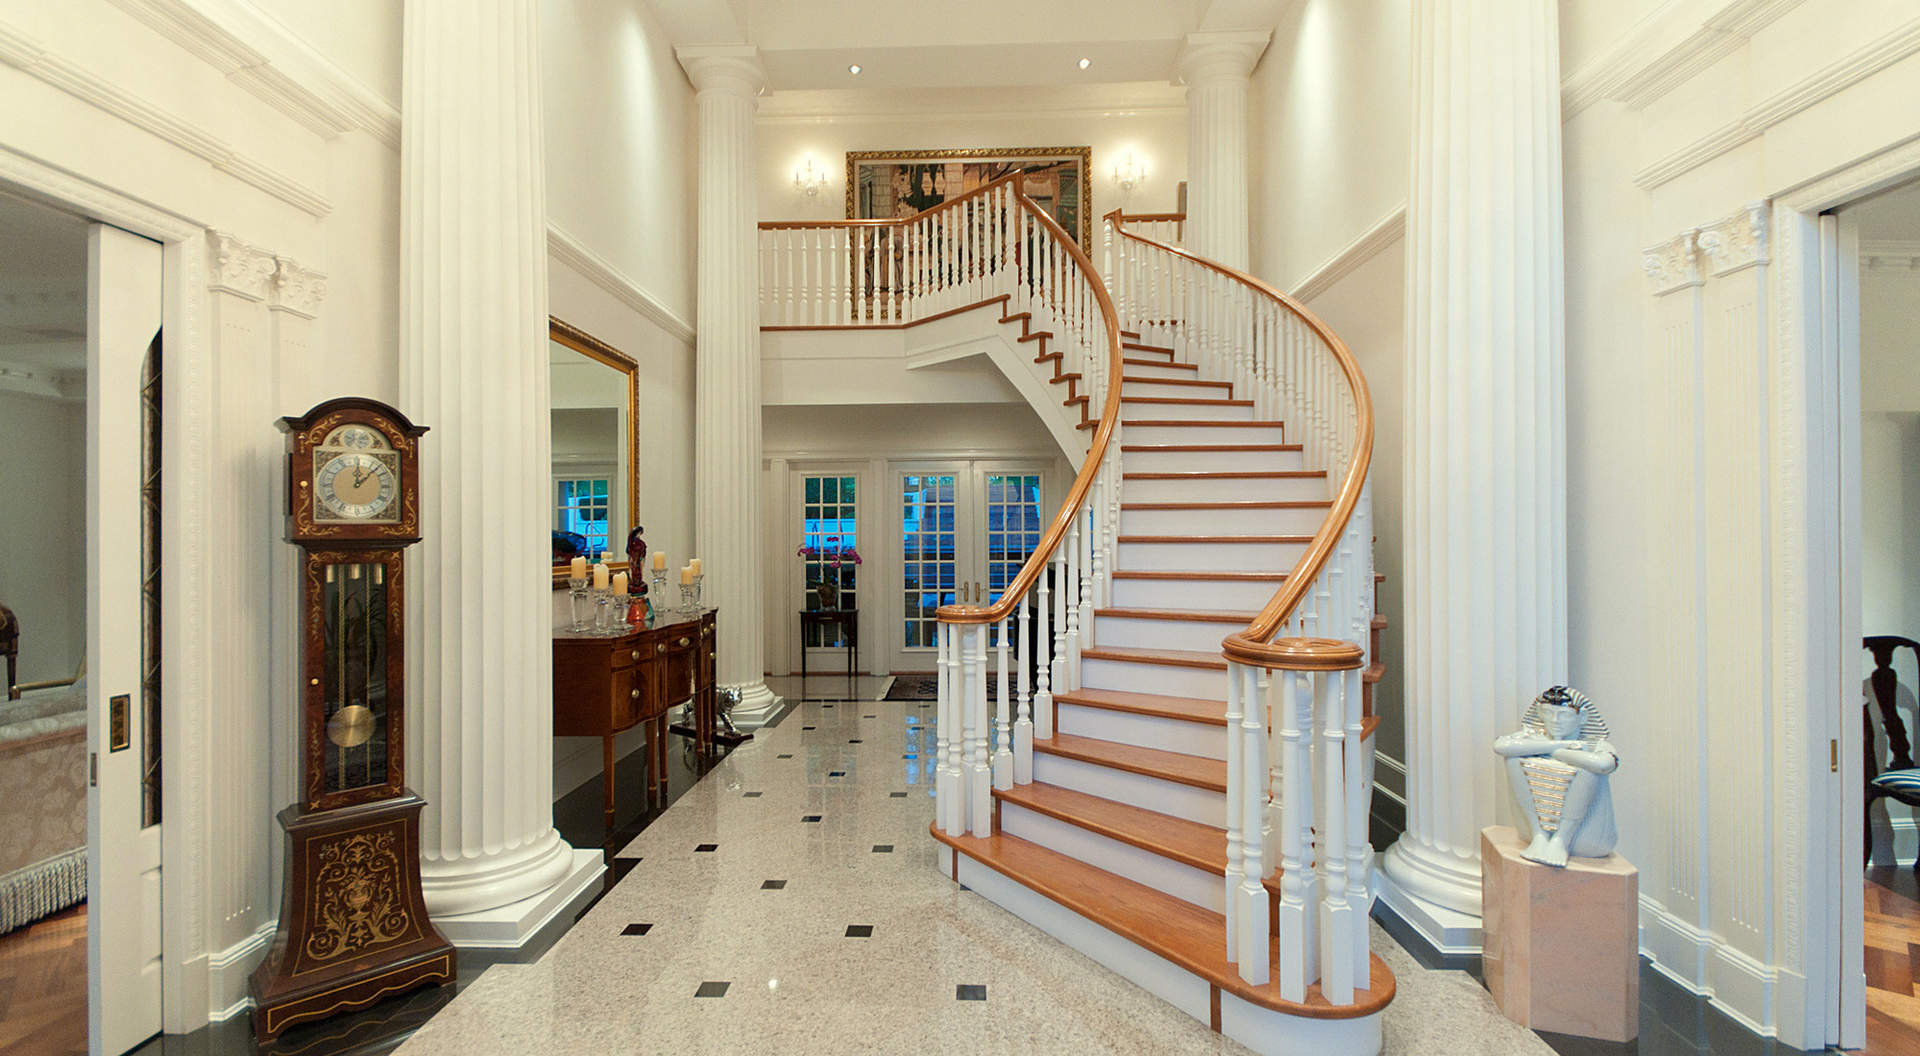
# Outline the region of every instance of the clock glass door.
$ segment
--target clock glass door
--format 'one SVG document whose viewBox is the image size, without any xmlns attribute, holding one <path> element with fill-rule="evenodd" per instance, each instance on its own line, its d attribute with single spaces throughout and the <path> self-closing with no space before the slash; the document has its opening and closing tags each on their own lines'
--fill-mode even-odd
<svg viewBox="0 0 1920 1056">
<path fill-rule="evenodd" d="M 389 599 L 386 564 L 376 561 L 323 565 L 322 604 L 325 664 L 321 676 L 324 717 L 324 790 L 329 794 L 388 784 L 387 734 L 389 629 L 388 623 Z"/>
</svg>

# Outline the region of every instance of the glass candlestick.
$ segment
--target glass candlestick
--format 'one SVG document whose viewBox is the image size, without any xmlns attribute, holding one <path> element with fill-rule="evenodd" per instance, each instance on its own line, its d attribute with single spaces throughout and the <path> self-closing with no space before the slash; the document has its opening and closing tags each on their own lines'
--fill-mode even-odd
<svg viewBox="0 0 1920 1056">
<path fill-rule="evenodd" d="M 668 595 L 666 591 L 666 580 L 667 574 L 664 569 L 655 569 L 650 572 L 651 596 L 655 604 L 663 604 Z"/>
<path fill-rule="evenodd" d="M 609 634 L 618 635 L 626 633 L 630 599 L 630 595 L 626 593 L 617 593 L 612 595 L 607 630 Z"/>
<path fill-rule="evenodd" d="M 577 634 L 586 631 L 587 627 L 580 614 L 580 602 L 586 596 L 588 580 L 584 577 L 568 578 L 568 587 L 571 622 L 569 631 Z"/>
<path fill-rule="evenodd" d="M 694 611 L 698 611 L 701 607 L 704 573 L 692 576 L 692 601 L 689 608 Z"/>
<path fill-rule="evenodd" d="M 592 630 L 596 633 L 600 633 L 606 628 L 609 608 L 612 597 L 611 587 L 596 587 L 591 591 L 597 608 Z"/>
<path fill-rule="evenodd" d="M 693 612 L 696 606 L 697 592 L 697 587 L 690 583 L 684 583 L 680 586 L 681 604 L 681 612 Z"/>
</svg>

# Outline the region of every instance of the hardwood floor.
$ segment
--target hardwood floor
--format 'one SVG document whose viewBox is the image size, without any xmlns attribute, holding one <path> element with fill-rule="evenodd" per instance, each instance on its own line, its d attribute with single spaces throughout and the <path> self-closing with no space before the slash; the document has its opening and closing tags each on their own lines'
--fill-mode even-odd
<svg viewBox="0 0 1920 1056">
<path fill-rule="evenodd" d="M 87 1047 L 87 919 L 84 904 L 0 937 L 0 1051 L 13 1056 L 84 1056 Z"/>
<path fill-rule="evenodd" d="M 1872 1056 L 1920 1056 L 1920 994 L 1916 994 L 1916 969 L 1920 969 L 1920 883 L 1910 869 L 1878 867 L 1866 870 L 1865 899 L 1865 953 L 1867 1046 L 1861 1051 Z"/>
</svg>

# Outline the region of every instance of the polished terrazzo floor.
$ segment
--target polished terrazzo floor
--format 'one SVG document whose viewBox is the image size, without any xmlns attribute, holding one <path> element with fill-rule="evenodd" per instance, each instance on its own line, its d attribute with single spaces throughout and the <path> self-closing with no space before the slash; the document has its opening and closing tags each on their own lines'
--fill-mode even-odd
<svg viewBox="0 0 1920 1056">
<path fill-rule="evenodd" d="M 1242 1052 L 1246 1051 L 938 873 L 927 827 L 934 811 L 923 767 L 932 747 L 932 707 L 913 702 L 807 702 L 736 750 L 615 855 L 624 877 L 537 962 L 489 966 L 399 1048 L 404 1056 L 564 1053 Z M 1503 1019 L 1467 972 L 1426 970 L 1378 930 L 1377 947 L 1399 976 L 1399 997 L 1387 1012 L 1387 1051 L 1398 1053 L 1548 1053 L 1539 1037 Z"/>
</svg>

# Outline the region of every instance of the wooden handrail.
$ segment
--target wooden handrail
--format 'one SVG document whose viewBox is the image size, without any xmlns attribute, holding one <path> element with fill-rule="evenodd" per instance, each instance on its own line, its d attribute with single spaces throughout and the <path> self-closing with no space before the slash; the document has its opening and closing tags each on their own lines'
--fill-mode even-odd
<svg viewBox="0 0 1920 1056">
<path fill-rule="evenodd" d="M 1020 171 L 1006 174 L 963 194 L 906 217 L 833 220 L 762 221 L 757 225 L 761 230 L 812 229 L 851 227 L 879 227 L 906 226 L 936 213 L 959 206 L 1023 175 Z M 1016 186 L 1016 194 L 1025 198 Z"/>
<path fill-rule="evenodd" d="M 1003 590 L 1000 600 L 988 607 L 960 605 L 942 606 L 935 615 L 940 622 L 963 624 L 989 624 L 1007 618 L 1033 585 L 1063 540 L 1089 493 L 1103 461 L 1118 420 L 1123 366 L 1118 314 L 1105 284 L 1098 277 L 1088 256 L 1046 212 L 1038 207 L 1016 186 L 1012 191 L 1019 206 L 1037 219 L 1068 251 L 1077 268 L 1089 284 L 1106 327 L 1109 366 L 1107 388 L 1099 420 L 1086 457 L 1069 492 L 1046 531 L 1012 583 Z"/>
<path fill-rule="evenodd" d="M 1371 458 L 1374 428 L 1373 408 L 1367 383 L 1348 347 L 1326 324 L 1292 298 L 1252 275 L 1116 227 L 1119 235 L 1178 256 L 1234 280 L 1274 300 L 1308 325 L 1330 349 L 1346 378 L 1355 400 L 1355 444 L 1345 477 L 1326 519 L 1285 579 L 1283 585 L 1244 630 L 1226 636 L 1221 646 L 1228 659 L 1260 667 L 1300 669 L 1307 658 L 1329 650 L 1316 644 L 1328 639 L 1291 639 L 1284 645 L 1271 641 L 1323 569 L 1345 531 L 1363 492 Z M 1338 664 L 1346 665 L 1345 643 L 1340 643 Z M 1318 661 L 1322 666 L 1337 661 L 1329 654 Z"/>
<path fill-rule="evenodd" d="M 1127 214 L 1118 208 L 1105 215 L 1102 219 L 1115 219 L 1123 223 L 1127 221 L 1154 222 L 1182 221 L 1186 220 L 1186 214 L 1174 212 L 1158 213 L 1145 213 Z"/>
</svg>

